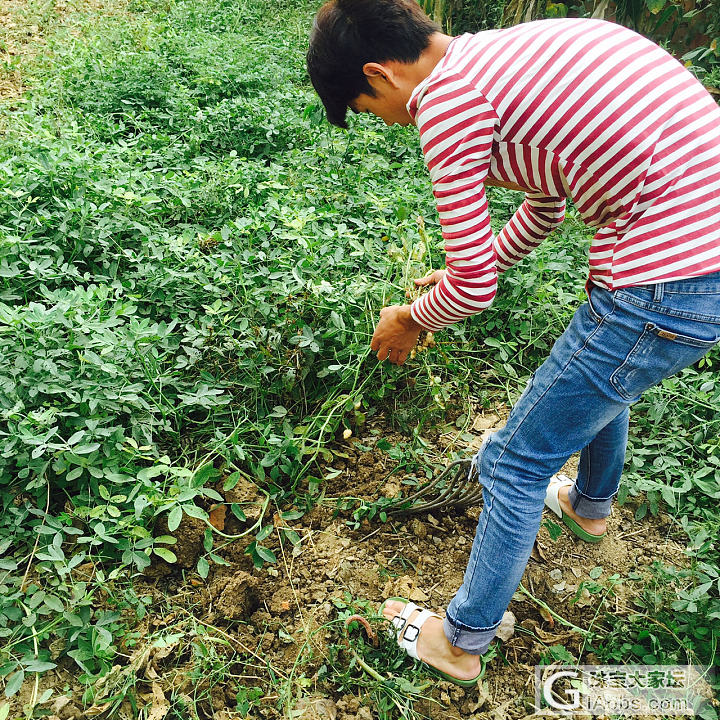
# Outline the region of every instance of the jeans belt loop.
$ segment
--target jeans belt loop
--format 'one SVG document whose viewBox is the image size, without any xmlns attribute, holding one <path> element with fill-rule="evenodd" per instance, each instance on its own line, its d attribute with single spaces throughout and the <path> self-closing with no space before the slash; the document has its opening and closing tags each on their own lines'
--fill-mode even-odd
<svg viewBox="0 0 720 720">
<path fill-rule="evenodd" d="M 653 302 L 659 303 L 662 302 L 664 295 L 664 283 L 658 283 L 654 285 L 653 299 L 652 297 Z"/>
</svg>

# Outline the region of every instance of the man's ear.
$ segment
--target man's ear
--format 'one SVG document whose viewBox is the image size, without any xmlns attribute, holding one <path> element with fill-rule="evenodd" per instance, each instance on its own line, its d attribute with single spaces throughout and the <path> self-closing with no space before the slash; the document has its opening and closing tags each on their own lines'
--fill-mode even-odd
<svg viewBox="0 0 720 720">
<path fill-rule="evenodd" d="M 368 62 L 363 65 L 363 72 L 371 86 L 375 87 L 375 83 L 387 82 L 394 88 L 398 87 L 396 75 L 392 67 L 386 64 L 374 62 Z"/>
</svg>

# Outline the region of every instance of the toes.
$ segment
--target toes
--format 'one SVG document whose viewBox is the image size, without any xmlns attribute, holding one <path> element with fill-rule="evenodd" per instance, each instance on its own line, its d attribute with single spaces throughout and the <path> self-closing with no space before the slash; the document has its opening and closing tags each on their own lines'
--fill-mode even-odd
<svg viewBox="0 0 720 720">
<path fill-rule="evenodd" d="M 391 621 L 402 613 L 404 608 L 406 607 L 406 603 L 393 600 L 388 600 L 384 605 L 382 612 L 386 620 Z M 420 613 L 420 609 L 414 609 L 404 623 L 401 635 L 403 638 L 409 625 L 411 625 Z M 393 625 L 395 628 L 395 632 L 397 632 L 397 626 Z"/>
<path fill-rule="evenodd" d="M 404 607 L 404 604 L 398 601 L 387 601 L 383 608 L 383 615 L 386 619 L 390 620 L 401 613 Z"/>
</svg>

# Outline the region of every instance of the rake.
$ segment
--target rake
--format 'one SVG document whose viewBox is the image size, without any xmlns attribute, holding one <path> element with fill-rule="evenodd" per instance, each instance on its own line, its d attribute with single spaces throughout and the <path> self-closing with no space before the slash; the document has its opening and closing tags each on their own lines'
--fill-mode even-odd
<svg viewBox="0 0 720 720">
<path fill-rule="evenodd" d="M 479 501 L 482 496 L 482 486 L 478 481 L 475 465 L 469 460 L 458 460 L 449 464 L 439 475 L 423 485 L 414 493 L 405 499 L 397 499 L 383 508 L 388 514 L 411 514 L 449 508 L 466 507 Z"/>
</svg>

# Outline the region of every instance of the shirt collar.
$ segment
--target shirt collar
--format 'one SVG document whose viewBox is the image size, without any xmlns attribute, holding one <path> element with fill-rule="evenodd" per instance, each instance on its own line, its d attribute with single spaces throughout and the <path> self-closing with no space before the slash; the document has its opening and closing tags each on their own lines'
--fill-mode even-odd
<svg viewBox="0 0 720 720">
<path fill-rule="evenodd" d="M 454 45 L 461 45 L 455 42 L 460 38 L 472 34 L 470 33 L 464 33 L 466 34 L 454 37 L 449 44 L 444 55 L 426 78 L 421 81 L 413 90 L 406 107 L 413 121 L 415 121 L 419 104 L 429 85 L 442 71 L 450 55 Z"/>
<path fill-rule="evenodd" d="M 411 117 L 415 122 L 419 103 L 429 83 L 432 72 L 431 75 L 427 77 L 416 86 L 413 90 L 406 106 Z"/>
</svg>

